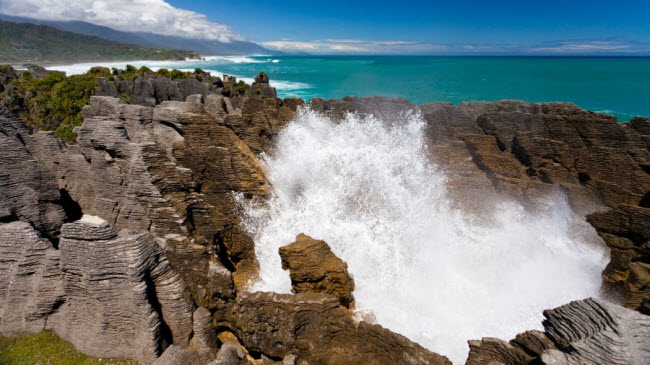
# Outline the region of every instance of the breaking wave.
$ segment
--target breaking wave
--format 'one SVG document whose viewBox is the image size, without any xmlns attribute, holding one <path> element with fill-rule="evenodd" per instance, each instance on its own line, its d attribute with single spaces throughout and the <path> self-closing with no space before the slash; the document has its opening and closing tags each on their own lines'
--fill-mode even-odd
<svg viewBox="0 0 650 365">
<path fill-rule="evenodd" d="M 481 223 L 459 210 L 453 208 L 446 190 L 447 175 L 427 155 L 424 134 L 425 123 L 418 114 L 409 114 L 389 123 L 374 118 L 350 114 L 338 122 L 304 108 L 279 135 L 272 155 L 262 155 L 274 189 L 268 203 L 237 197 L 244 213 L 243 224 L 255 239 L 261 279 L 252 285 L 252 290 L 291 292 L 288 272 L 282 270 L 278 248 L 291 242 L 302 232 L 329 243 L 334 253 L 347 262 L 356 283 L 356 312 L 359 317 L 374 318 L 376 322 L 458 362 L 464 361 L 468 352 L 467 340 L 490 336 L 507 340 L 523 330 L 541 328 L 542 311 L 576 299 L 598 295 L 606 254 L 603 248 L 588 241 L 594 230 L 573 214 L 562 196 L 550 197 L 545 208 L 533 213 L 514 203 L 495 203 L 490 223 Z"/>
</svg>

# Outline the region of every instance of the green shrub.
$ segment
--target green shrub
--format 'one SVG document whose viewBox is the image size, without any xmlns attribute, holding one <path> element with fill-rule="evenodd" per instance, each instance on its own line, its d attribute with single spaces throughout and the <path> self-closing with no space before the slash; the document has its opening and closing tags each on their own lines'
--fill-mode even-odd
<svg viewBox="0 0 650 365">
<path fill-rule="evenodd" d="M 164 68 L 161 68 L 155 72 L 156 75 L 164 77 L 170 77 L 170 73 L 168 69 Z"/>
<path fill-rule="evenodd" d="M 14 68 L 10 66 L 12 65 L 7 64 L 3 64 L 1 65 L 0 66 L 0 73 L 5 74 L 15 74 Z"/>
<path fill-rule="evenodd" d="M 27 124 L 37 129 L 53 131 L 65 141 L 70 142 L 75 140 L 76 136 L 73 132 L 74 127 L 82 124 L 82 107 L 89 103 L 89 98 L 93 95 L 97 87 L 97 78 L 111 75 L 107 69 L 98 68 L 92 70 L 85 74 L 67 77 L 59 73 L 52 73 L 43 79 L 35 79 L 28 75 L 13 82 L 15 88 L 10 95 L 5 95 L 3 102 L 9 109 L 23 118 Z"/>
<path fill-rule="evenodd" d="M 183 77 L 183 73 L 179 70 L 175 69 L 171 71 L 171 78 L 174 79 L 179 79 Z"/>
<path fill-rule="evenodd" d="M 185 72 L 175 69 L 173 70 L 172 70 L 170 74 L 172 79 L 185 79 L 189 78 L 190 74 L 189 72 Z"/>
<path fill-rule="evenodd" d="M 197 74 L 201 74 L 205 72 L 205 71 L 200 68 L 195 68 L 194 73 Z"/>
<path fill-rule="evenodd" d="M 142 66 L 138 71 L 138 73 L 142 75 L 142 74 L 149 73 L 153 73 L 153 71 L 149 68 L 146 66 Z"/>
<path fill-rule="evenodd" d="M 134 104 L 134 102 L 127 94 L 123 93 L 121 93 L 120 96 L 127 104 Z"/>
<path fill-rule="evenodd" d="M 96 66 L 97 67 L 93 67 L 87 72 L 98 77 L 107 77 L 111 76 L 111 71 L 108 69 L 109 68 Z"/>
<path fill-rule="evenodd" d="M 244 81 L 239 81 L 237 84 L 237 90 L 240 94 L 244 94 L 246 91 L 246 85 Z"/>
<path fill-rule="evenodd" d="M 262 90 L 258 88 L 257 90 L 256 88 L 256 92 L 259 96 L 260 94 L 261 96 Z"/>
</svg>

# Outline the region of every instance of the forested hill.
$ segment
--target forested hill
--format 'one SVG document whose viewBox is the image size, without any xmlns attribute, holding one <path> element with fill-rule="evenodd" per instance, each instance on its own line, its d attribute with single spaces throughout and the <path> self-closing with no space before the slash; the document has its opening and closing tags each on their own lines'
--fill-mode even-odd
<svg viewBox="0 0 650 365">
<path fill-rule="evenodd" d="M 43 63 L 66 62 L 102 61 L 117 60 L 161 60 L 195 58 L 200 58 L 199 54 L 194 51 L 185 50 L 150 48 L 116 42 L 93 36 L 88 36 L 69 32 L 61 31 L 49 26 L 0 21 L 0 62 L 30 62 Z"/>
</svg>

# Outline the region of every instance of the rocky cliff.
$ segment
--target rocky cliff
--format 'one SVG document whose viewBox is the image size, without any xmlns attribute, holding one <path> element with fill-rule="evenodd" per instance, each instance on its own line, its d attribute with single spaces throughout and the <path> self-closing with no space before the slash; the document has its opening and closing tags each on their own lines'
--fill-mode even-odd
<svg viewBox="0 0 650 365">
<path fill-rule="evenodd" d="M 259 74 L 254 85 L 244 85 L 229 77 L 179 80 L 144 74 L 130 80 L 100 79 L 98 89 L 83 110 L 83 124 L 75 129 L 76 143 L 63 143 L 53 132 L 33 131 L 7 111 L 0 112 L 0 330 L 6 336 L 52 329 L 88 355 L 133 357 L 144 363 L 245 363 L 450 363 L 447 359 L 377 325 L 355 320 L 351 312 L 354 284 L 344 263 L 331 253 L 326 243 L 303 236 L 281 250 L 284 266 L 290 270 L 295 294 L 247 293 L 245 289 L 258 272 L 253 241 L 241 225 L 234 194 L 263 201 L 272 188 L 258 155 L 271 150 L 274 137 L 304 103 L 298 99 L 278 99 L 265 74 Z M 449 188 L 462 208 L 481 214 L 480 202 L 499 197 L 515 199 L 532 208 L 548 193 L 558 190 L 566 194 L 575 212 L 586 217 L 611 250 L 611 261 L 602 276 L 606 285 L 630 310 L 597 300 L 588 300 L 547 312 L 546 332 L 528 331 L 509 343 L 487 339 L 470 343 L 470 362 L 529 363 L 539 358 L 548 363 L 579 363 L 585 359 L 647 360 L 647 354 L 634 349 L 649 348 L 647 318 L 649 298 L 649 261 L 650 121 L 640 118 L 618 125 L 613 117 L 586 111 L 567 103 L 534 104 L 517 101 L 428 104 L 417 108 L 403 99 L 375 98 L 313 99 L 308 107 L 337 116 L 349 111 L 374 114 L 387 119 L 406 110 L 421 113 L 427 124 L 430 155 L 450 172 Z M 603 323 L 595 329 L 585 329 L 581 322 Z"/>
</svg>

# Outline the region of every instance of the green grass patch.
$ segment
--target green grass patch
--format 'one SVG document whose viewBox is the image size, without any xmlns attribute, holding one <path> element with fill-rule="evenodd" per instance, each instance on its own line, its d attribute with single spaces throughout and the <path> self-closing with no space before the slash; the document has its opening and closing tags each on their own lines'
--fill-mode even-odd
<svg viewBox="0 0 650 365">
<path fill-rule="evenodd" d="M 100 364 L 133 365 L 138 364 L 137 361 L 126 359 L 101 359 L 93 358 L 77 352 L 72 344 L 62 340 L 57 335 L 50 331 L 45 331 L 37 334 L 27 335 L 12 338 L 8 338 L 0 336 L 0 364 L 5 365 L 31 365 L 35 364 L 50 365 L 95 365 Z"/>
</svg>

